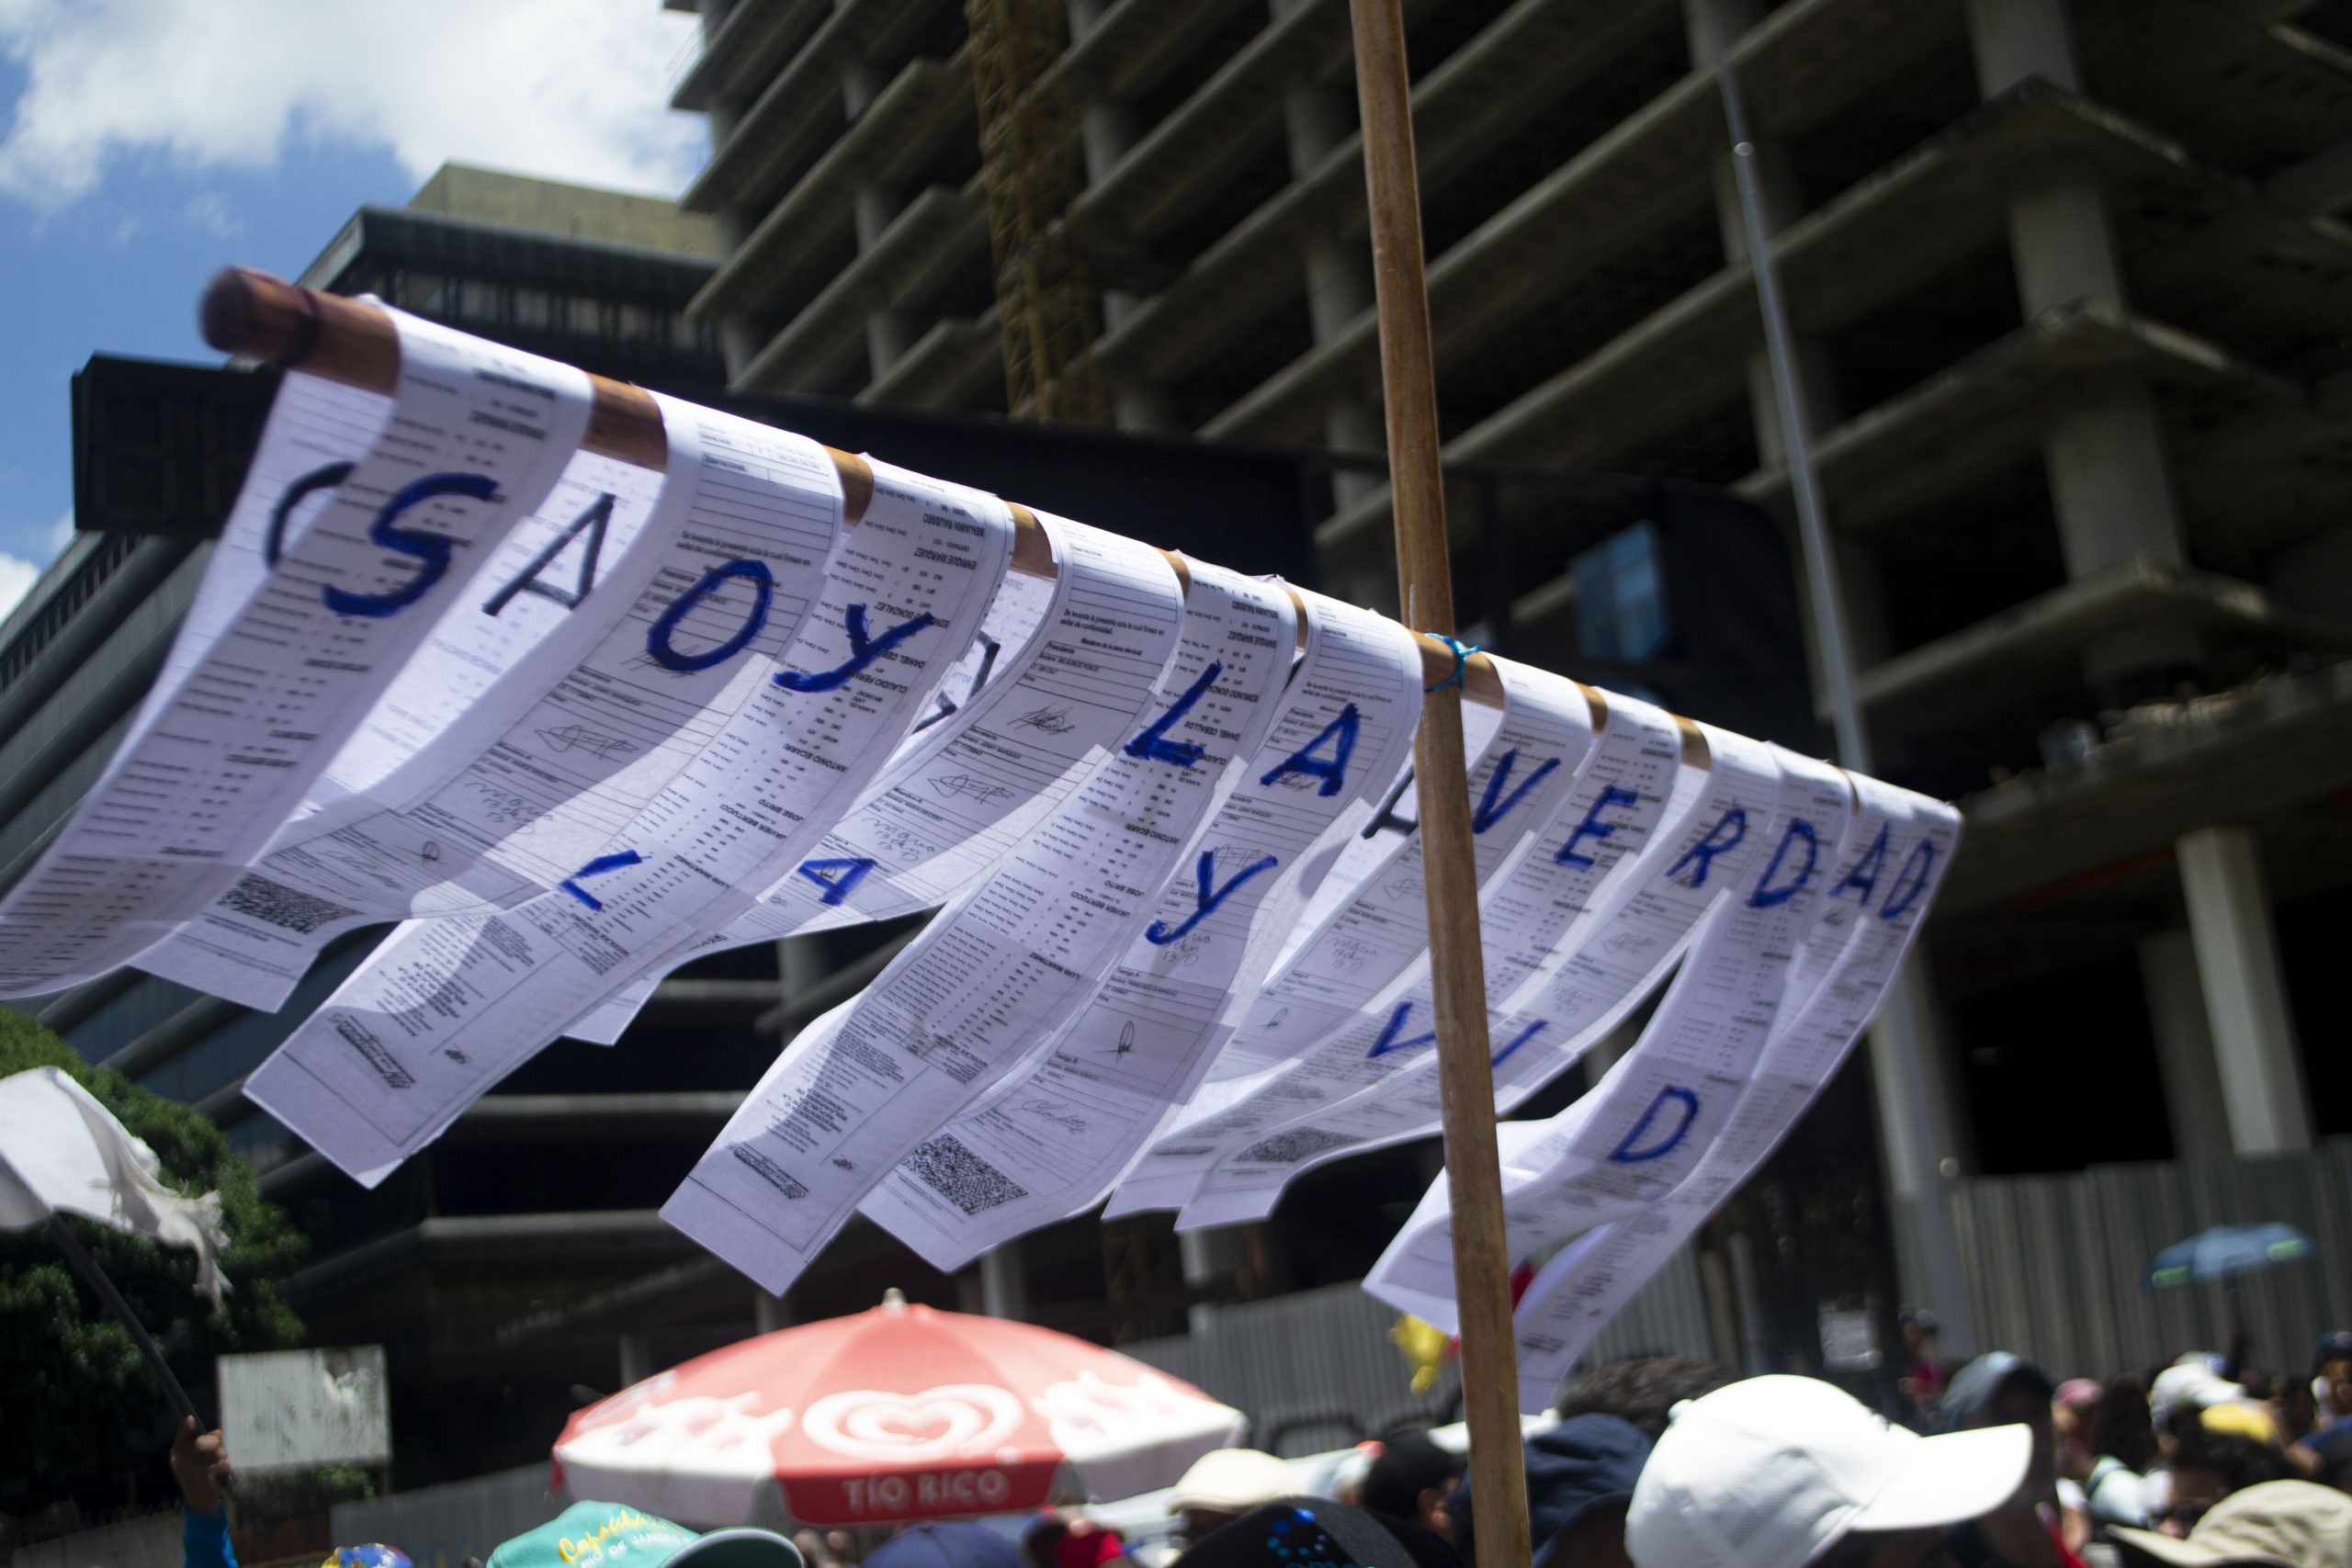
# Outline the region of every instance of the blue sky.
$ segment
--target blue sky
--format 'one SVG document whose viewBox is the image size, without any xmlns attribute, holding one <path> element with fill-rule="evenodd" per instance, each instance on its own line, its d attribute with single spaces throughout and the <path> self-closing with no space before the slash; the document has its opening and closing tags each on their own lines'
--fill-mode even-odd
<svg viewBox="0 0 2352 1568">
<path fill-rule="evenodd" d="M 197 298 L 212 271 L 234 261 L 291 276 L 317 255 L 357 206 L 402 203 L 442 161 L 455 160 L 632 189 L 674 192 L 700 161 L 707 141 L 698 118 L 666 112 L 667 84 L 694 24 L 647 0 L 0 0 L 0 298 L 11 302 L 0 347 L 14 417 L 0 423 L 0 614 L 63 546 L 71 503 L 69 377 L 95 352 L 208 361 L 193 322 Z"/>
</svg>

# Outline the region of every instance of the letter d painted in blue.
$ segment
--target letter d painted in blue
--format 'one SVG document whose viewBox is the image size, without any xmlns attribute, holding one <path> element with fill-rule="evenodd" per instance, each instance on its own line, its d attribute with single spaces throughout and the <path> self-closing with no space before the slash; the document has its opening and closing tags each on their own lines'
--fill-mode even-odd
<svg viewBox="0 0 2352 1568">
<path fill-rule="evenodd" d="M 1616 1163 L 1640 1163 L 1660 1158 L 1677 1147 L 1686 1137 L 1701 1106 L 1697 1096 L 1688 1089 L 1671 1085 L 1662 1088 L 1632 1129 L 1607 1157 Z M 1670 1100 L 1681 1106 L 1681 1118 L 1670 1133 L 1645 1145 L 1662 1109 Z"/>
</svg>

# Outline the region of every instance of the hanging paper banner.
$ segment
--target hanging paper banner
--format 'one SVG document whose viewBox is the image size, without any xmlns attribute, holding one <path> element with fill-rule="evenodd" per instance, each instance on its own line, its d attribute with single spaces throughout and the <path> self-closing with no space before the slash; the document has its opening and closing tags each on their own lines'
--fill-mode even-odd
<svg viewBox="0 0 2352 1568">
<path fill-rule="evenodd" d="M 754 1091 L 662 1212 L 669 1221 L 772 1292 L 781 1293 L 872 1189 L 938 1128 L 1053 1035 L 1153 915 L 1156 897 L 1214 809 L 1237 761 L 1253 754 L 1272 721 L 1296 639 L 1295 610 L 1285 591 L 1211 567 L 1194 567 L 1183 601 L 1182 637 L 1151 716 L 1017 850 L 945 911 L 860 996 L 807 1030 Z M 945 1192 L 994 1190 L 1002 1174 L 958 1146 L 921 1164 L 925 1179 Z M 1139 644 L 1152 628 L 1141 615 L 1126 633 Z M 1168 568 L 1149 553 L 1138 567 Z"/>
<path fill-rule="evenodd" d="M 901 1163 L 859 1207 L 938 1268 L 950 1270 L 1013 1236 L 1092 1206 L 1169 1111 L 1188 1098 L 1271 964 L 1276 945 L 1341 847 L 1363 829 L 1386 783 L 1406 761 L 1421 702 L 1419 649 L 1396 624 L 1319 596 L 1306 596 L 1306 646 L 1265 740 L 1243 767 L 1200 840 L 1192 865 L 1181 864 L 1159 896 L 1156 914 L 1091 1000 L 1047 1046 Z M 1337 780 L 1283 770 L 1283 764 L 1351 722 L 1355 743 Z M 932 1173 L 968 1159 L 995 1169 L 1000 1179 L 978 1189 L 938 1184 Z"/>
<path fill-rule="evenodd" d="M 505 914 L 412 922 L 400 928 L 248 1081 L 246 1094 L 357 1179 L 375 1179 L 432 1138 L 481 1092 L 638 976 L 740 917 L 753 896 L 800 859 L 878 769 L 973 634 L 1011 557 L 1012 518 L 995 500 L 878 465 L 867 518 L 834 547 L 820 596 L 777 671 L 636 820 L 548 893 Z"/>
<path fill-rule="evenodd" d="M 96 786 L 40 863 L 0 903 L 0 996 L 37 995 L 93 978 L 138 956 L 220 896 L 286 820 L 434 628 L 443 607 L 468 593 L 506 532 L 538 507 L 577 447 L 587 421 L 588 380 L 581 371 L 391 312 L 400 338 L 400 381 L 381 426 L 363 402 L 300 378 L 274 414 L 222 544 L 224 589 L 187 622 L 166 669 Z"/>
</svg>

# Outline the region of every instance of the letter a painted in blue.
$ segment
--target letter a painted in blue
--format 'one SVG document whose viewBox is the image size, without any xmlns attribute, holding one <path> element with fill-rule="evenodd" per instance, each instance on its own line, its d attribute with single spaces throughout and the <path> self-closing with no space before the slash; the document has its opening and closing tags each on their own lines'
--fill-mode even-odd
<svg viewBox="0 0 2352 1568">
<path fill-rule="evenodd" d="M 1897 919 L 1910 908 L 1926 887 L 1937 852 L 1932 840 L 1922 840 L 1915 848 L 1898 874 L 1880 913 L 1883 919 L 1892 920 Z"/>
<path fill-rule="evenodd" d="M 1807 819 L 1792 817 L 1748 903 L 1751 908 L 1770 908 L 1785 903 L 1804 887 L 1815 870 L 1818 855 L 1817 831 Z M 1789 884 L 1779 888 L 1772 886 L 1774 876 L 1779 874 L 1792 842 L 1801 838 L 1804 845 L 1804 863 Z"/>
<path fill-rule="evenodd" d="M 489 477 L 476 474 L 443 473 L 422 477 L 402 487 L 379 512 L 368 533 L 371 543 L 416 560 L 419 570 L 406 581 L 380 595 L 359 594 L 331 585 L 322 590 L 323 603 L 336 615 L 368 618 L 384 618 L 416 602 L 448 571 L 454 543 L 446 536 L 395 526 L 397 519 L 409 509 L 435 497 L 453 495 L 488 502 L 495 494 L 496 482 Z"/>
<path fill-rule="evenodd" d="M 1515 746 L 1504 754 L 1486 785 L 1480 803 L 1473 814 L 1474 833 L 1483 834 L 1500 821 L 1535 787 L 1559 765 L 1559 758 L 1549 758 L 1505 797 L 1498 801 L 1498 795 L 1509 782 L 1520 753 Z"/>
<path fill-rule="evenodd" d="M 825 889 L 820 900 L 824 906 L 832 907 L 841 905 L 877 864 L 870 858 L 830 858 L 808 860 L 796 868 L 797 874 Z"/>
<path fill-rule="evenodd" d="M 1683 1142 L 1698 1112 L 1701 1101 L 1690 1089 L 1670 1085 L 1662 1089 L 1631 1130 L 1607 1158 L 1616 1163 L 1639 1163 L 1660 1158 Z M 1678 1102 L 1682 1110 L 1681 1119 L 1669 1134 L 1645 1145 L 1642 1141 L 1649 1135 L 1661 1108 L 1669 1100 Z"/>
<path fill-rule="evenodd" d="M 1434 1031 L 1408 1039 L 1399 1039 L 1401 1032 L 1414 1005 L 1408 1001 L 1397 1005 L 1375 1043 L 1367 1054 L 1367 1059 L 1375 1059 L 1385 1055 L 1434 1044 L 1437 1037 Z"/>
<path fill-rule="evenodd" d="M 559 886 L 589 909 L 602 911 L 604 903 L 578 885 L 580 879 L 605 874 L 641 863 L 643 858 L 637 851 L 626 851 L 594 858 Z"/>
<path fill-rule="evenodd" d="M 853 650 L 850 659 L 831 671 L 813 673 L 785 671 L 774 675 L 776 687 L 799 694 L 819 694 L 836 690 L 921 630 L 936 624 L 935 617 L 926 611 L 889 628 L 879 637 L 869 638 L 864 604 L 852 603 L 845 609 L 845 626 Z"/>
<path fill-rule="evenodd" d="M 1261 857 L 1232 876 L 1221 888 L 1214 886 L 1216 852 L 1213 848 L 1200 854 L 1196 867 L 1197 888 L 1195 911 L 1172 929 L 1162 921 L 1154 920 L 1145 932 L 1146 940 L 1155 945 L 1167 945 L 1180 941 L 1246 882 L 1278 864 L 1277 857 L 1270 855 Z"/>
<path fill-rule="evenodd" d="M 1139 761 L 1166 762 L 1178 767 L 1191 768 L 1204 754 L 1204 748 L 1195 742 L 1166 740 L 1166 733 L 1183 719 L 1223 672 L 1221 660 L 1212 660 L 1193 682 L 1159 717 L 1124 745 L 1125 755 Z"/>
<path fill-rule="evenodd" d="M 1261 776 L 1261 786 L 1271 786 L 1286 774 L 1298 773 L 1318 777 L 1323 781 L 1317 794 L 1326 797 L 1336 795 L 1344 787 L 1346 769 L 1358 734 L 1360 716 L 1356 705 L 1351 702 L 1316 738 Z M 1333 744 L 1333 755 L 1326 760 L 1312 755 L 1328 742 Z"/>
<path fill-rule="evenodd" d="M 1683 854 L 1668 871 L 1669 880 L 1696 861 L 1696 867 L 1687 886 L 1695 889 L 1705 884 L 1714 858 L 1734 849 L 1744 840 L 1747 825 L 1747 813 L 1743 807 L 1732 807 L 1711 827 L 1704 838 Z M 1728 828 L 1731 836 L 1719 842 L 1717 837 Z"/>
<path fill-rule="evenodd" d="M 1891 824 L 1883 824 L 1871 846 L 1849 871 L 1830 891 L 1829 897 L 1834 900 L 1844 897 L 1849 889 L 1858 889 L 1865 908 L 1874 897 L 1878 876 L 1883 869 L 1889 848 Z"/>
<path fill-rule="evenodd" d="M 1539 1020 L 1527 1026 L 1491 1058 L 1491 1066 L 1498 1067 L 1534 1038 L 1548 1026 L 1548 1021 Z"/>
<path fill-rule="evenodd" d="M 713 568 L 666 608 L 647 630 L 647 655 L 662 668 L 684 674 L 716 666 L 742 650 L 763 630 L 773 595 L 773 578 L 765 562 L 756 559 L 736 559 Z M 676 650 L 672 638 L 684 616 L 728 581 L 738 578 L 751 581 L 754 589 L 753 602 L 741 625 L 726 640 L 701 653 L 683 654 Z"/>
<path fill-rule="evenodd" d="M 499 589 L 482 604 L 482 613 L 496 618 L 517 593 L 527 592 L 552 600 L 568 610 L 578 607 L 592 592 L 608 525 L 616 505 L 616 496 L 603 492 L 537 555 L 514 578 Z M 584 531 L 587 536 L 572 588 L 566 589 L 540 581 L 540 574 Z"/>
</svg>

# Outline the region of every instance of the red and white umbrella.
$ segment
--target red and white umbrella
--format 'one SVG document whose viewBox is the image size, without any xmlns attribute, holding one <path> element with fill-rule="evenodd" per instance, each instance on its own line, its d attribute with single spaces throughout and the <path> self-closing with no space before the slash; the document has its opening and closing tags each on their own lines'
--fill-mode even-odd
<svg viewBox="0 0 2352 1568">
<path fill-rule="evenodd" d="M 802 1524 L 842 1526 L 1006 1512 L 1062 1501 L 1114 1499 L 1172 1484 L 1201 1453 L 1239 1443 L 1247 1423 L 1241 1413 L 1132 1359 L 1059 1333 L 1020 1323 L 906 1305 L 893 1291 L 882 1306 L 864 1314 L 775 1331 L 684 1362 L 571 1416 L 554 1450 L 559 1484 L 575 1497 L 618 1502 L 703 1528 L 744 1522 L 763 1515 L 762 1494 L 780 1485 L 785 1510 Z"/>
</svg>

